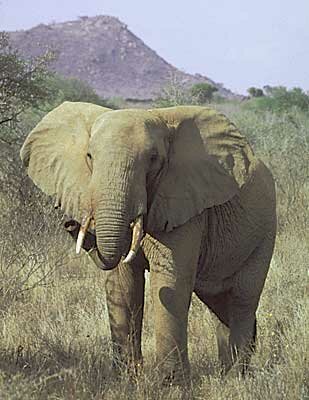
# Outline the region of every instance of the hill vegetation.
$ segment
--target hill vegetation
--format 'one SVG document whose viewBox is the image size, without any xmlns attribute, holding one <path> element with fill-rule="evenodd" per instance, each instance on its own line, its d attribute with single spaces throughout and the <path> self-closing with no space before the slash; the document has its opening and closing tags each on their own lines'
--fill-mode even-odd
<svg viewBox="0 0 309 400">
<path fill-rule="evenodd" d="M 270 167 L 276 179 L 278 198 L 278 234 L 275 252 L 258 311 L 258 346 L 252 361 L 252 373 L 245 378 L 232 374 L 224 379 L 220 375 L 214 334 L 216 322 L 210 312 L 194 296 L 190 313 L 189 330 L 189 341 L 192 370 L 192 394 L 184 393 L 177 387 L 159 388 L 154 369 L 154 342 L 151 298 L 147 289 L 143 343 L 145 362 L 144 373 L 133 383 L 124 371 L 121 381 L 115 377 L 111 369 L 110 339 L 106 306 L 104 299 L 104 273 L 95 268 L 85 255 L 74 256 L 72 244 L 62 231 L 62 214 L 57 214 L 49 200 L 31 184 L 21 168 L 18 152 L 21 141 L 44 114 L 64 100 L 94 102 L 98 104 L 107 104 L 90 87 L 76 80 L 67 80 L 48 73 L 44 62 L 30 83 L 24 72 L 39 60 L 25 61 L 16 53 L 0 50 L 0 72 L 6 60 L 19 67 L 11 78 L 14 83 L 19 76 L 24 90 L 18 91 L 3 90 L 6 101 L 16 106 L 16 118 L 10 120 L 13 108 L 1 109 L 0 142 L 0 393 L 1 399 L 173 399 L 194 398 L 263 400 L 268 399 L 308 399 L 309 395 L 309 299 L 308 261 L 309 253 L 308 199 L 309 195 L 309 110 L 300 99 L 307 99 L 301 90 L 274 89 L 270 94 L 242 102 L 221 100 L 210 104 L 229 116 L 249 138 L 256 152 Z M 160 94 L 167 104 L 196 104 L 191 92 L 172 81 L 168 90 Z M 8 82 L 4 73 L 0 78 L 0 87 L 6 89 Z"/>
</svg>

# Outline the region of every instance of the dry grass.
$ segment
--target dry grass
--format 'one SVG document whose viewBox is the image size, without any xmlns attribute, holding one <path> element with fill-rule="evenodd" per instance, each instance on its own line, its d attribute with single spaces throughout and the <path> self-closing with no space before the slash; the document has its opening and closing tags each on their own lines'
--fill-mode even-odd
<svg viewBox="0 0 309 400">
<path fill-rule="evenodd" d="M 17 297 L 2 314 L 1 323 L 0 366 L 0 387 L 1 399 L 88 399 L 92 398 L 99 399 L 181 399 L 184 394 L 177 388 L 163 389 L 158 386 L 152 370 L 154 358 L 154 342 L 151 315 L 151 299 L 147 296 L 144 340 L 145 372 L 135 386 L 125 374 L 120 381 L 113 374 L 111 367 L 110 339 L 104 289 L 104 273 L 96 269 L 86 258 L 82 260 L 72 260 L 53 274 L 46 286 L 37 286 Z M 193 395 L 196 399 L 212 398 L 217 399 L 305 399 L 309 394 L 309 354 L 308 331 L 309 322 L 308 279 L 307 273 L 309 252 L 305 238 L 296 238 L 293 232 L 286 232 L 278 237 L 277 246 L 258 313 L 259 338 L 257 351 L 252 361 L 253 374 L 245 379 L 231 376 L 222 381 L 217 364 L 217 352 L 214 333 L 215 321 L 204 305 L 194 297 L 190 317 L 189 331 Z"/>
<path fill-rule="evenodd" d="M 258 347 L 252 361 L 252 373 L 244 379 L 232 374 L 224 379 L 220 375 L 215 337 L 215 320 L 205 306 L 194 296 L 191 308 L 189 326 L 189 345 L 192 370 L 192 393 L 183 392 L 177 387 L 165 388 L 159 387 L 154 366 L 154 344 L 151 300 L 147 292 L 143 342 L 145 369 L 138 381 L 133 384 L 125 372 L 120 379 L 115 376 L 111 368 L 111 348 L 104 288 L 104 273 L 91 264 L 86 256 L 79 258 L 74 256 L 68 239 L 64 238 L 59 227 L 60 219 L 52 218 L 53 212 L 36 192 L 34 200 L 24 193 L 21 199 L 0 195 L 2 228 L 0 242 L 0 399 L 98 399 L 189 399 L 279 399 L 309 399 L 309 279 L 308 274 L 309 244 L 309 234 L 306 221 L 308 209 L 303 200 L 307 193 L 306 189 L 297 192 L 290 208 L 283 192 L 279 188 L 280 228 L 271 267 L 258 311 Z M 285 165 L 280 165 L 276 154 L 272 154 L 278 181 L 285 189 L 290 187 L 291 174 L 280 177 L 280 168 L 289 168 Z M 248 116 L 237 115 L 244 125 Z M 306 150 L 302 149 L 301 157 L 306 157 Z M 259 125 L 259 133 L 265 129 Z"/>
</svg>

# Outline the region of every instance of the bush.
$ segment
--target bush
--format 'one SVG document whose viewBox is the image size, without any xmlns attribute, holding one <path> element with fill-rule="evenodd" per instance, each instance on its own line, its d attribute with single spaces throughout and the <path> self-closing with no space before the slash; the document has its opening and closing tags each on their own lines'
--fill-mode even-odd
<svg viewBox="0 0 309 400">
<path fill-rule="evenodd" d="M 24 126 L 32 128 L 42 117 L 46 113 L 60 104 L 64 101 L 78 102 L 79 101 L 88 102 L 111 108 L 118 108 L 113 103 L 103 99 L 86 83 L 74 78 L 65 78 L 48 71 L 47 67 L 51 61 L 55 59 L 55 55 L 48 51 L 42 56 L 26 60 L 22 58 L 18 52 L 11 47 L 8 34 L 0 31 L 0 141 L 12 144 L 24 137 Z M 29 117 L 33 120 L 33 124 L 28 122 Z M 21 116 L 25 113 L 25 117 Z"/>
<path fill-rule="evenodd" d="M 78 102 L 87 102 L 99 105 L 108 107 L 108 102 L 100 97 L 91 86 L 87 83 L 75 78 L 65 78 L 55 74 L 48 79 L 49 86 L 52 88 L 54 93 L 56 93 L 55 99 L 53 103 L 60 104 L 65 101 Z"/>
<path fill-rule="evenodd" d="M 18 152 L 15 146 L 0 142 L 1 161 L 0 166 L 0 219 L 1 223 L 0 238 L 0 313 L 11 306 L 14 301 L 26 291 L 38 285 L 45 285 L 55 268 L 63 264 L 66 255 L 60 250 L 58 238 L 63 235 L 60 222 L 61 216 L 56 214 L 51 201 L 39 189 L 35 188 L 22 167 Z M 53 261 L 49 262 L 52 257 Z"/>
<path fill-rule="evenodd" d="M 27 109 L 31 107 L 36 107 L 40 104 L 45 103 L 53 94 L 47 79 L 50 75 L 47 69 L 47 65 L 54 57 L 52 53 L 48 52 L 41 56 L 27 60 L 22 59 L 17 51 L 12 48 L 10 44 L 8 34 L 4 32 L 0 32 L 0 86 L 1 90 L 0 95 L 0 117 L 1 137 L 3 141 L 14 131 L 18 129 L 19 119 L 20 115 Z"/>
<path fill-rule="evenodd" d="M 273 111 L 279 113 L 290 111 L 295 108 L 302 111 L 309 112 L 309 95 L 304 92 L 301 88 L 294 88 L 290 90 L 283 86 L 273 87 L 266 86 L 266 96 L 255 98 L 248 102 L 248 108 L 262 112 L 267 111 Z"/>
<path fill-rule="evenodd" d="M 250 87 L 247 91 L 251 97 L 263 97 L 264 95 L 264 93 L 262 89 L 253 87 Z"/>
<path fill-rule="evenodd" d="M 254 111 L 245 109 L 231 114 L 230 117 L 240 129 L 248 138 L 256 153 L 270 168 L 275 178 L 277 187 L 278 213 L 279 225 L 280 229 L 283 229 L 297 219 L 299 228 L 308 229 L 308 218 L 305 216 L 308 211 L 309 175 L 309 166 L 308 162 L 309 146 L 309 115 L 296 109 L 286 112 L 276 113 L 269 111 L 257 113 Z"/>
<path fill-rule="evenodd" d="M 162 108 L 175 106 L 192 104 L 192 97 L 189 91 L 185 88 L 183 84 L 175 74 L 170 79 L 169 83 L 163 88 L 160 94 L 153 104 L 154 107 Z"/>
<path fill-rule="evenodd" d="M 185 85 L 181 82 L 179 80 L 177 76 L 173 76 L 168 84 L 162 90 L 160 95 L 154 103 L 154 107 L 169 107 L 181 105 L 201 105 L 210 102 L 214 97 L 214 93 L 218 91 L 217 88 L 207 83 L 199 83 L 194 85 L 190 88 L 185 87 Z M 222 103 L 222 98 L 219 96 L 217 96 L 217 101 Z"/>
<path fill-rule="evenodd" d="M 194 85 L 193 85 L 190 91 L 194 101 L 198 104 L 203 104 L 208 103 L 213 99 L 213 95 L 218 89 L 212 85 L 207 83 L 198 83 Z"/>
</svg>

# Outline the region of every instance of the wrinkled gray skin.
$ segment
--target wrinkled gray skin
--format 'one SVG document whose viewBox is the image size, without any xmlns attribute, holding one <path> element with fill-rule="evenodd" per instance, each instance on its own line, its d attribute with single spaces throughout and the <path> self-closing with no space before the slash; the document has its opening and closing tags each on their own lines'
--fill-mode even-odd
<svg viewBox="0 0 309 400">
<path fill-rule="evenodd" d="M 145 270 L 149 270 L 154 311 L 157 361 L 164 378 L 184 383 L 190 375 L 187 345 L 188 313 L 193 292 L 211 309 L 223 324 L 218 330 L 219 356 L 225 369 L 229 369 L 238 356 L 244 370 L 249 362 L 256 338 L 256 311 L 273 252 L 276 228 L 275 191 L 272 175 L 263 163 L 255 157 L 250 146 L 234 125 L 218 112 L 202 107 L 177 107 L 169 109 L 113 111 L 85 103 L 65 103 L 46 116 L 28 137 L 21 151 L 21 156 L 30 176 L 39 187 L 47 193 L 55 196 L 65 213 L 73 218 L 64 226 L 76 241 L 82 217 L 92 215 L 96 230 L 87 232 L 83 246 L 98 267 L 106 271 L 106 292 L 115 359 L 135 369 L 142 364 L 141 339 L 144 298 Z M 130 264 L 122 262 L 129 249 L 131 240 L 130 224 L 139 216 L 143 216 L 145 234 L 137 255 Z M 228 340 L 221 334 L 227 327 L 229 334 Z"/>
</svg>

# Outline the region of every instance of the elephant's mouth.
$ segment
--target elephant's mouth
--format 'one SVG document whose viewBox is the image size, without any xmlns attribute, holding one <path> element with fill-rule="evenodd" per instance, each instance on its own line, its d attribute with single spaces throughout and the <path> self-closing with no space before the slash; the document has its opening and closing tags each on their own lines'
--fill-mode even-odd
<svg viewBox="0 0 309 400">
<path fill-rule="evenodd" d="M 143 216 L 139 215 L 135 220 L 131 222 L 130 227 L 132 230 L 132 236 L 131 245 L 129 250 L 126 256 L 123 261 L 125 263 L 129 263 L 133 261 L 136 256 L 141 244 L 141 240 L 142 240 L 144 236 L 143 221 Z M 79 254 L 84 242 L 86 234 L 88 229 L 93 230 L 95 229 L 95 221 L 92 215 L 87 215 L 83 217 L 80 228 L 76 244 L 76 253 Z"/>
</svg>

